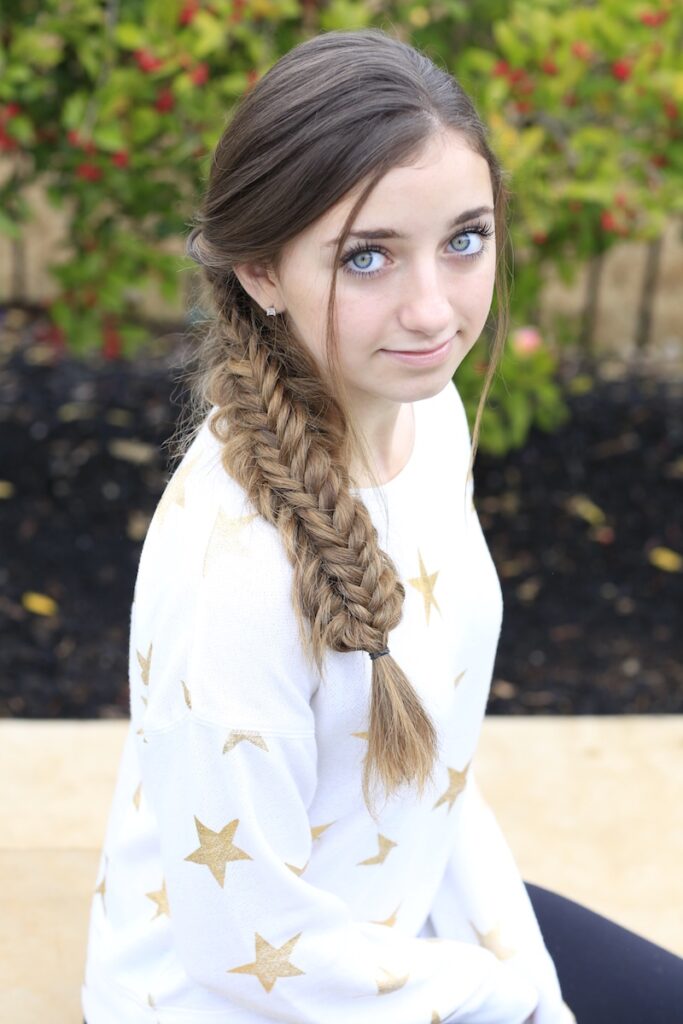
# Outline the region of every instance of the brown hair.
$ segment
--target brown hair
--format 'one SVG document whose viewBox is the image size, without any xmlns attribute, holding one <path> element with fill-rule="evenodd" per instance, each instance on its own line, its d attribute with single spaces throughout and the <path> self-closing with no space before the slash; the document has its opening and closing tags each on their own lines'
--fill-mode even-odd
<svg viewBox="0 0 683 1024">
<path fill-rule="evenodd" d="M 226 471 L 241 484 L 256 510 L 277 528 L 294 569 L 292 596 L 302 642 L 321 674 L 325 647 L 339 652 L 383 650 L 401 617 L 405 591 L 393 562 L 379 546 L 377 532 L 364 502 L 350 492 L 351 454 L 377 482 L 369 451 L 348 407 L 344 380 L 340 371 L 334 318 L 336 270 L 332 277 L 327 309 L 326 348 L 329 371 L 321 368 L 288 327 L 286 316 L 269 317 L 239 283 L 232 267 L 244 261 L 278 266 L 282 247 L 354 188 L 363 187 L 345 222 L 334 258 L 337 268 L 348 233 L 369 193 L 388 170 L 415 159 L 435 132 L 453 128 L 488 162 L 493 190 L 497 247 L 495 294 L 498 321 L 476 419 L 467 480 L 472 472 L 482 410 L 508 329 L 507 232 L 508 195 L 504 173 L 486 141 L 487 130 L 458 81 L 421 52 L 376 28 L 350 31 L 329 31 L 300 43 L 280 58 L 240 101 L 215 148 L 207 188 L 187 240 L 187 252 L 202 268 L 202 280 L 215 315 L 202 325 L 202 344 L 184 368 L 190 387 L 190 430 L 170 440 L 180 458 L 212 405 L 218 406 L 208 425 L 222 445 L 221 458 Z M 373 660 L 369 738 L 362 785 L 368 802 L 372 782 L 381 780 L 387 793 L 414 781 L 421 792 L 432 775 L 437 749 L 436 729 L 409 681 L 391 654 Z"/>
</svg>

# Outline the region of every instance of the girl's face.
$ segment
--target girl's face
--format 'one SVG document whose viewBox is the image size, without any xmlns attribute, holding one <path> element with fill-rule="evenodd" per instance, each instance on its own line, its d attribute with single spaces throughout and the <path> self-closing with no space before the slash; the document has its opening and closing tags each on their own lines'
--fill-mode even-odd
<svg viewBox="0 0 683 1024">
<path fill-rule="evenodd" d="M 336 306 L 339 337 L 339 358 L 352 402 L 362 408 L 373 404 L 378 412 L 435 395 L 444 388 L 479 337 L 489 313 L 494 288 L 496 255 L 492 188 L 487 161 L 469 148 L 462 136 L 451 130 L 432 136 L 417 163 L 391 169 L 377 184 L 360 212 L 345 245 L 337 278 Z M 269 293 L 276 308 L 284 311 L 294 331 L 323 366 L 326 306 L 333 270 L 334 242 L 359 191 L 353 191 L 285 246 L 277 276 L 272 277 L 277 290 Z M 430 360 L 399 357 L 396 352 L 425 353 L 440 346 L 444 350 Z"/>
</svg>

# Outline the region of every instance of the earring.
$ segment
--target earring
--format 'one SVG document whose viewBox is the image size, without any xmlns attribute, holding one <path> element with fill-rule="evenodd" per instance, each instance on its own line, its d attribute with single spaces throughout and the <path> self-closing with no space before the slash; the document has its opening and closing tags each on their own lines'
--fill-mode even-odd
<svg viewBox="0 0 683 1024">
<path fill-rule="evenodd" d="M 267 316 L 274 316 L 276 315 L 276 311 L 274 307 L 270 306 L 266 308 L 266 312 Z"/>
</svg>

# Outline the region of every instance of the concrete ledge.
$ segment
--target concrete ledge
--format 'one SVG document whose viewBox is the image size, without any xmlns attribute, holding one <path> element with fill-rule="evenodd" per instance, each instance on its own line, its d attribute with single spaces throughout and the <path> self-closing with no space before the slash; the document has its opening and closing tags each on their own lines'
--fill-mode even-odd
<svg viewBox="0 0 683 1024">
<path fill-rule="evenodd" d="M 683 716 L 487 717 L 475 761 L 479 782 L 509 842 L 524 878 L 569 896 L 683 957 Z M 89 905 L 128 721 L 56 721 L 0 720 L 0 879 L 0 1020 L 20 1024 L 80 1024 L 79 990 L 83 975 Z"/>
</svg>

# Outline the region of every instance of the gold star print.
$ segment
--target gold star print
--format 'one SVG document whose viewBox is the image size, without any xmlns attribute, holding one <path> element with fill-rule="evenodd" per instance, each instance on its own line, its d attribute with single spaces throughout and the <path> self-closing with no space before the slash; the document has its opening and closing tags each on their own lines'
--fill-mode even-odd
<svg viewBox="0 0 683 1024">
<path fill-rule="evenodd" d="M 450 812 L 455 801 L 464 788 L 467 774 L 471 762 L 469 762 L 461 772 L 448 766 L 449 780 L 449 784 L 446 790 L 434 805 L 433 809 L 435 809 L 444 803 L 448 803 L 448 811 Z"/>
<path fill-rule="evenodd" d="M 436 608 L 440 615 L 441 614 L 439 606 L 433 593 L 438 571 L 428 575 L 420 552 L 418 548 L 418 553 L 420 568 L 420 576 L 407 581 L 412 585 L 423 595 L 426 616 L 428 624 L 432 603 Z"/>
<path fill-rule="evenodd" d="M 331 822 L 326 824 L 317 826 L 311 827 L 311 832 L 312 840 L 315 841 L 319 839 L 322 835 L 334 822 Z"/>
<path fill-rule="evenodd" d="M 170 917 L 170 911 L 168 903 L 168 899 L 166 889 L 166 884 L 164 879 L 161 890 L 154 892 L 146 893 L 145 896 L 157 904 L 157 911 L 154 916 L 153 920 L 162 915 L 165 914 Z"/>
<path fill-rule="evenodd" d="M 378 837 L 379 853 L 375 856 L 359 862 L 357 866 L 383 864 L 392 848 L 397 847 L 397 843 L 378 833 Z"/>
<path fill-rule="evenodd" d="M 101 881 L 94 891 L 94 895 L 100 894 L 102 898 L 103 911 L 106 915 L 106 905 L 105 903 L 106 887 L 107 857 L 105 854 L 105 866 Z"/>
<path fill-rule="evenodd" d="M 207 865 L 219 885 L 224 886 L 226 863 L 241 860 L 253 860 L 250 856 L 233 844 L 232 840 L 239 823 L 239 819 L 234 820 L 228 824 L 219 832 L 215 832 L 206 826 L 194 815 L 195 823 L 201 846 L 183 859 L 202 865 Z"/>
<path fill-rule="evenodd" d="M 145 658 L 136 648 L 136 653 L 141 672 L 141 680 L 144 685 L 149 685 L 149 677 L 151 662 L 153 644 L 150 643 L 147 655 Z"/>
<path fill-rule="evenodd" d="M 269 750 L 265 740 L 258 732 L 234 731 L 231 731 L 223 749 L 223 753 L 228 753 L 237 746 L 240 742 L 245 741 L 249 742 L 265 751 Z"/>
<path fill-rule="evenodd" d="M 136 809 L 139 810 L 140 805 L 141 781 L 137 787 L 133 796 L 133 803 Z"/>
<path fill-rule="evenodd" d="M 190 691 L 183 680 L 181 680 L 182 685 L 183 689 L 185 702 L 190 711 L 192 707 Z"/>
<path fill-rule="evenodd" d="M 401 976 L 395 975 L 385 969 L 380 968 L 381 972 L 384 977 L 376 978 L 376 983 L 378 987 L 378 995 L 388 994 L 398 990 L 406 984 L 409 974 Z"/>
<path fill-rule="evenodd" d="M 501 925 L 500 923 L 486 933 L 479 932 L 475 925 L 470 920 L 470 923 L 477 936 L 479 944 L 483 946 L 494 954 L 498 959 L 503 960 L 508 959 L 516 954 L 517 950 L 513 947 L 506 946 L 501 939 Z"/>
<path fill-rule="evenodd" d="M 256 976 L 265 990 L 270 992 L 278 979 L 288 977 L 306 974 L 288 960 L 296 943 L 302 934 L 300 933 L 289 939 L 280 947 L 273 946 L 259 934 L 255 932 L 255 961 L 229 970 L 227 973 L 236 973 L 251 974 Z"/>
<path fill-rule="evenodd" d="M 368 740 L 370 734 L 366 731 L 360 731 L 358 732 L 351 733 L 352 736 L 364 740 Z"/>
<path fill-rule="evenodd" d="M 376 921 L 370 922 L 377 924 L 389 927 L 393 927 L 396 923 L 398 910 L 401 904 L 398 904 L 394 911 L 386 920 L 382 921 Z"/>
<path fill-rule="evenodd" d="M 239 543 L 239 534 L 243 527 L 256 517 L 256 513 L 238 517 L 229 517 L 223 508 L 219 506 L 206 548 L 202 571 L 202 575 L 205 576 L 212 560 L 220 549 L 226 544 L 230 545 L 235 544 L 243 550 L 243 546 Z"/>
<path fill-rule="evenodd" d="M 301 876 L 310 862 L 310 858 L 303 867 L 299 868 L 291 864 L 286 863 L 286 867 L 298 876 Z"/>
<path fill-rule="evenodd" d="M 144 729 L 142 727 L 136 731 L 136 735 L 140 735 L 143 737 L 143 741 L 144 743 L 148 743 L 148 741 L 144 733 Z"/>
<path fill-rule="evenodd" d="M 455 679 L 453 684 L 457 687 L 460 682 L 466 673 L 467 669 L 464 669 Z"/>
<path fill-rule="evenodd" d="M 162 526 L 171 508 L 174 504 L 184 509 L 185 505 L 185 488 L 188 477 L 193 467 L 198 460 L 198 455 L 184 463 L 180 465 L 172 476 L 166 487 L 156 508 L 152 521 L 155 525 Z"/>
</svg>

